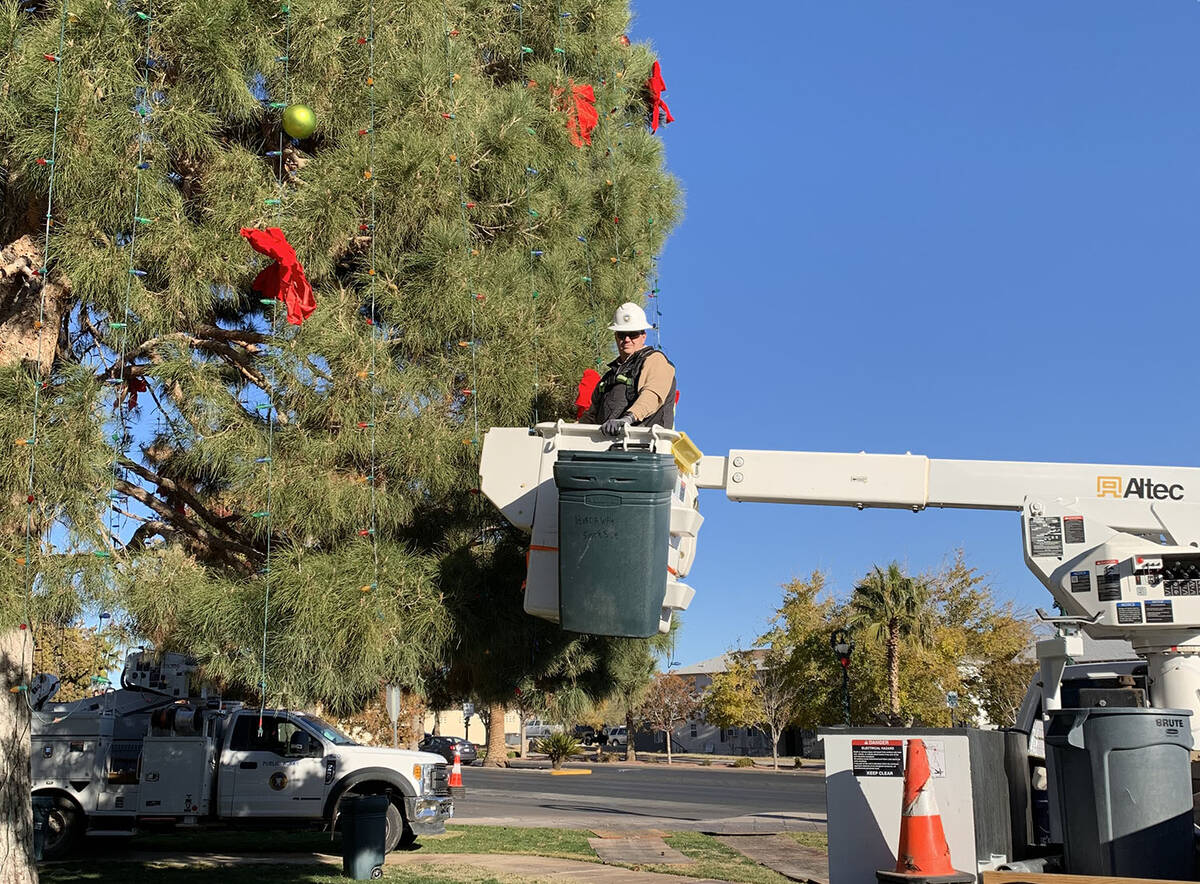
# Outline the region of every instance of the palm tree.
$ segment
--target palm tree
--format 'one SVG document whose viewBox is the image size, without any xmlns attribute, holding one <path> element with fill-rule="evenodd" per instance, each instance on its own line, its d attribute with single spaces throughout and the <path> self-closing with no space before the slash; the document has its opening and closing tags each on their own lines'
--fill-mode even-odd
<svg viewBox="0 0 1200 884">
<path fill-rule="evenodd" d="M 885 642 L 890 712 L 894 719 L 900 712 L 899 685 L 899 656 L 901 643 L 907 641 L 924 647 L 931 642 L 934 627 L 933 612 L 929 604 L 929 591 L 925 582 L 907 575 L 894 560 L 885 570 L 876 565 L 861 583 L 855 587 L 850 604 L 850 625 L 861 630 L 868 636 Z"/>
</svg>

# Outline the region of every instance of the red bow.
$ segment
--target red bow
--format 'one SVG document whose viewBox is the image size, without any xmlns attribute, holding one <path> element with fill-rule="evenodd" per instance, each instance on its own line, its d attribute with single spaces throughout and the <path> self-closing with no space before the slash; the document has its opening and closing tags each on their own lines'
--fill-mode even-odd
<svg viewBox="0 0 1200 884">
<path fill-rule="evenodd" d="M 651 75 L 645 84 L 650 93 L 652 118 L 651 123 L 652 132 L 656 132 L 660 122 L 660 109 L 665 115 L 665 123 L 674 122 L 668 107 L 660 95 L 667 90 L 661 74 L 660 64 L 657 60 L 653 63 Z"/>
<path fill-rule="evenodd" d="M 593 369 L 586 369 L 578 386 L 578 394 L 575 404 L 577 408 L 577 420 L 579 420 L 590 406 L 595 388 L 601 379 L 600 374 Z"/>
<path fill-rule="evenodd" d="M 588 84 L 576 85 L 571 81 L 571 98 L 566 107 L 568 113 L 567 128 L 572 144 L 577 147 L 582 147 L 584 143 L 591 144 L 591 132 L 598 125 L 599 115 L 595 107 L 594 88 Z M 557 94 L 561 94 L 562 90 L 555 90 Z"/>
<path fill-rule="evenodd" d="M 141 377 L 135 376 L 129 376 L 125 378 L 125 385 L 128 392 L 128 408 L 132 410 L 136 408 L 138 403 L 138 394 L 147 392 L 148 388 L 147 384 Z"/>
<path fill-rule="evenodd" d="M 285 302 L 287 311 L 287 320 L 290 324 L 299 325 L 315 310 L 316 304 L 314 294 L 295 253 L 280 228 L 272 227 L 264 230 L 241 228 L 240 232 L 256 251 L 274 259 L 276 263 L 271 264 L 257 275 L 252 284 L 251 289 Z"/>
</svg>

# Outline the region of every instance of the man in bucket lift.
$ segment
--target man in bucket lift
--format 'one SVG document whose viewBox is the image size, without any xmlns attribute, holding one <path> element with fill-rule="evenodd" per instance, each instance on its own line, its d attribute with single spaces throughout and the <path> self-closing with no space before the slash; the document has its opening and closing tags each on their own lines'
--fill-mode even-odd
<svg viewBox="0 0 1200 884">
<path fill-rule="evenodd" d="M 673 427 L 676 398 L 675 368 L 662 352 L 646 344 L 646 335 L 650 324 L 642 308 L 632 303 L 624 303 L 616 311 L 609 329 L 614 332 L 618 354 L 618 358 L 609 363 L 608 370 L 593 391 L 590 405 L 580 418 L 581 423 L 600 424 L 604 435 L 619 436 L 626 425 Z"/>
</svg>

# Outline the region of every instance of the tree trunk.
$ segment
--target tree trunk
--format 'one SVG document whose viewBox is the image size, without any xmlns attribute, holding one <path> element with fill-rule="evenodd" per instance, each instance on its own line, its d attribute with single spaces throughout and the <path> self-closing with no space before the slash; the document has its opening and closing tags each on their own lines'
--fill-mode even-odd
<svg viewBox="0 0 1200 884">
<path fill-rule="evenodd" d="M 672 735 L 669 729 L 665 731 L 667 755 L 667 763 L 672 765 L 672 758 L 671 739 Z"/>
<path fill-rule="evenodd" d="M 889 628 L 886 649 L 888 673 L 888 684 L 891 714 L 894 719 L 898 718 L 900 711 L 899 688 L 899 661 L 898 657 L 899 633 L 898 624 L 891 622 Z"/>
<path fill-rule="evenodd" d="M 441 736 L 441 725 L 440 710 L 435 710 L 434 715 L 432 736 Z"/>
<path fill-rule="evenodd" d="M 410 731 L 409 738 L 407 742 L 407 748 L 411 750 L 417 750 L 420 742 L 423 737 L 424 719 L 423 712 L 418 710 L 414 712 L 410 720 Z"/>
<path fill-rule="evenodd" d="M 505 709 L 504 704 L 492 702 L 488 704 L 488 724 L 486 732 L 486 754 L 484 764 L 489 767 L 504 767 L 507 763 L 507 750 L 504 731 Z"/>
<path fill-rule="evenodd" d="M 774 727 L 770 727 L 770 735 L 772 750 L 773 770 L 779 771 L 778 752 L 779 731 Z"/>
<path fill-rule="evenodd" d="M 32 678 L 32 635 L 27 629 L 7 629 L 0 633 L 0 881 L 0 884 L 36 884 L 38 878 L 32 851 L 32 827 L 30 763 L 30 732 L 31 718 L 25 692 L 10 692 L 11 688 L 28 685 Z"/>
<path fill-rule="evenodd" d="M 519 753 L 521 758 L 527 758 L 529 753 L 529 743 L 527 731 L 527 721 L 522 713 L 519 729 Z"/>
<path fill-rule="evenodd" d="M 627 739 L 625 757 L 625 761 L 630 762 L 636 761 L 636 752 L 634 742 L 634 716 L 632 710 L 626 712 L 626 735 Z"/>
</svg>

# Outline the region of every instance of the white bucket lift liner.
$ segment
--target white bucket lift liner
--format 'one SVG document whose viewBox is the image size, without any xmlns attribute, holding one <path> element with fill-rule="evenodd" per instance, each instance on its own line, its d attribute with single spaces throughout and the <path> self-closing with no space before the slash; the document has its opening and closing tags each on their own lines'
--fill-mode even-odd
<svg viewBox="0 0 1200 884">
<path fill-rule="evenodd" d="M 602 434 L 596 425 L 570 424 L 561 422 L 540 424 L 532 431 L 521 428 L 494 428 L 485 435 L 480 467 L 482 491 L 514 526 L 531 534 L 524 603 L 526 613 L 554 622 L 559 622 L 558 549 L 558 495 L 552 471 L 560 450 L 607 451 L 615 440 Z M 694 559 L 696 537 L 703 520 L 697 509 L 697 486 L 690 475 L 678 475 L 671 505 L 668 579 L 659 631 L 668 632 L 673 611 L 687 609 L 695 590 L 677 580 L 686 576 Z M 649 444 L 657 453 L 668 454 L 679 433 L 671 430 L 630 427 L 625 438 L 631 446 Z"/>
</svg>

